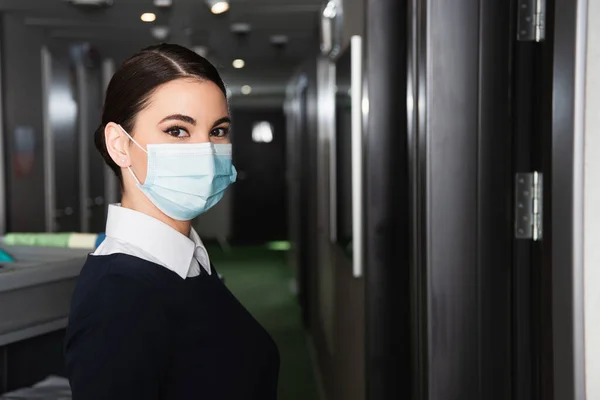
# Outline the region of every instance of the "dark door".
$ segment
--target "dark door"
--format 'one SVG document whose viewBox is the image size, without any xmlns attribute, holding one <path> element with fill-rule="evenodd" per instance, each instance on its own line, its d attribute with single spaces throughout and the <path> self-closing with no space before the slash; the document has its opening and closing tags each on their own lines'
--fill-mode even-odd
<svg viewBox="0 0 600 400">
<path fill-rule="evenodd" d="M 93 46 L 85 44 L 72 47 L 72 51 L 76 61 L 77 87 L 79 112 L 78 117 L 80 165 L 80 201 L 82 209 L 81 216 L 82 220 L 81 231 L 86 232 L 101 232 L 105 230 L 106 210 L 104 204 L 105 178 L 106 168 L 102 158 L 95 147 L 94 140 L 94 132 L 100 124 L 103 101 L 101 62 L 98 52 Z"/>
<path fill-rule="evenodd" d="M 310 180 L 310 140 L 308 129 L 307 110 L 308 104 L 307 87 L 303 85 L 298 95 L 298 110 L 294 140 L 295 147 L 287 154 L 294 154 L 294 173 L 297 186 L 298 198 L 294 200 L 297 207 L 291 212 L 297 217 L 298 239 L 298 247 L 297 251 L 298 263 L 297 278 L 299 282 L 299 301 L 301 306 L 303 321 L 306 327 L 310 327 L 311 315 L 311 307 L 309 289 L 312 285 L 311 278 L 313 265 L 311 265 L 310 249 L 311 241 L 309 224 L 310 218 L 309 207 L 310 197 L 309 192 L 312 186 Z"/>
<path fill-rule="evenodd" d="M 87 66 L 85 79 L 87 86 L 88 97 L 86 102 L 87 110 L 87 127 L 86 133 L 90 140 L 88 141 L 89 163 L 89 194 L 88 201 L 90 232 L 102 232 L 105 230 L 106 218 L 105 195 L 105 174 L 113 171 L 107 171 L 104 160 L 101 156 L 96 148 L 93 138 L 94 133 L 100 123 L 103 103 L 103 96 L 101 70 L 99 64 L 96 60 L 93 64 Z"/>
<path fill-rule="evenodd" d="M 57 46 L 50 47 L 52 58 L 52 73 L 51 88 L 48 94 L 50 103 L 60 104 L 60 107 L 49 107 L 49 118 L 54 137 L 55 183 L 55 210 L 54 232 L 76 232 L 80 230 L 81 223 L 80 216 L 79 187 L 79 158 L 77 116 L 78 112 L 76 71 L 74 62 L 69 56 L 67 46 Z"/>
<path fill-rule="evenodd" d="M 407 139 L 396 144 L 394 155 L 400 156 L 405 148 L 408 167 L 410 235 L 400 231 L 397 236 L 411 243 L 409 264 L 401 253 L 390 258 L 388 270 L 370 272 L 372 281 L 412 282 L 407 291 L 412 298 L 398 297 L 398 305 L 407 302 L 412 305 L 410 325 L 403 324 L 404 343 L 397 345 L 414 358 L 412 367 L 396 365 L 399 377 L 414 373 L 413 399 L 513 399 L 516 392 L 514 339 L 521 327 L 513 312 L 516 306 L 513 300 L 514 188 L 512 128 L 514 94 L 510 92 L 512 75 L 511 62 L 516 32 L 513 27 L 510 3 L 479 0 L 461 0 L 450 3 L 443 0 L 432 0 L 424 7 L 421 1 L 411 1 L 411 29 L 396 31 L 399 38 L 409 31 L 407 64 L 400 59 L 386 74 L 394 75 L 408 64 L 409 101 L 404 104 L 409 113 Z M 392 120 L 376 113 L 387 111 L 381 104 L 395 104 L 388 81 L 383 78 L 379 60 L 370 59 L 370 131 L 394 141 L 394 129 L 383 122 Z M 389 398 L 403 390 L 400 381 L 388 376 L 387 383 L 375 380 L 369 391 L 372 399 Z M 381 50 L 368 53 L 386 60 L 394 44 L 383 47 L 386 41 L 371 36 L 372 46 Z M 407 265 L 403 276 L 390 279 L 392 260 L 403 260 L 398 266 Z M 386 19 L 373 14 L 371 32 L 376 35 Z M 394 182 L 407 177 L 401 164 L 394 171 Z M 387 297 L 393 300 L 398 290 L 391 286 Z M 376 94 L 387 91 L 389 99 L 385 102 Z M 369 307 L 374 316 L 381 308 Z M 389 9 L 380 9 L 380 14 L 389 15 Z M 397 216 L 398 222 L 406 224 L 401 214 Z M 389 152 L 388 147 L 379 148 L 382 154 Z M 380 206 L 371 213 L 379 217 Z M 404 323 L 407 315 L 398 311 Z M 402 81 L 396 84 L 402 94 Z M 371 165 L 377 165 L 378 158 L 374 157 Z M 378 364 L 372 358 L 373 371 Z M 395 209 L 387 205 L 392 216 Z"/>
<path fill-rule="evenodd" d="M 433 0 L 432 7 L 422 11 L 419 0 L 412 3 L 422 14 L 411 31 L 417 33 L 409 48 L 413 102 L 409 102 L 409 110 L 413 108 L 408 139 L 413 209 L 412 225 L 414 297 L 413 322 L 415 389 L 417 398 L 440 399 L 552 399 L 552 341 L 550 269 L 543 258 L 543 249 L 548 242 L 548 231 L 544 230 L 542 239 L 518 238 L 520 223 L 532 225 L 533 215 L 523 219 L 519 213 L 520 205 L 533 204 L 532 189 L 520 188 L 517 174 L 542 173 L 544 182 L 548 181 L 549 132 L 552 115 L 552 1 L 547 2 L 546 41 L 534 42 L 517 39 L 519 18 L 534 21 L 534 15 L 519 16 L 525 2 L 528 10 L 535 2 L 513 1 L 509 3 L 474 0 L 461 0 L 451 5 L 443 0 Z M 382 110 L 372 98 L 370 110 Z M 528 196 L 521 202 L 515 201 L 516 195 Z M 418 36 L 425 30 L 429 37 Z M 545 197 L 544 209 L 550 207 Z"/>
<path fill-rule="evenodd" d="M 289 255 L 289 261 L 296 275 L 298 300 L 301 306 L 303 323 L 307 328 L 311 326 L 311 319 L 315 304 L 312 300 L 310 289 L 314 281 L 314 275 L 311 271 L 314 266 L 311 262 L 310 210 L 311 170 L 311 141 L 308 114 L 309 99 L 308 90 L 308 80 L 306 75 L 301 75 L 296 82 L 297 86 L 294 95 L 287 99 L 286 112 L 287 133 L 286 137 L 287 189 L 287 197 L 289 228 L 289 239 L 292 244 Z"/>
<path fill-rule="evenodd" d="M 232 111 L 232 124 L 233 162 L 238 171 L 238 178 L 233 187 L 233 240 L 237 242 L 250 243 L 262 243 L 275 240 L 287 240 L 286 195 L 285 172 L 286 168 L 285 155 L 285 119 L 282 109 L 238 109 Z"/>
</svg>

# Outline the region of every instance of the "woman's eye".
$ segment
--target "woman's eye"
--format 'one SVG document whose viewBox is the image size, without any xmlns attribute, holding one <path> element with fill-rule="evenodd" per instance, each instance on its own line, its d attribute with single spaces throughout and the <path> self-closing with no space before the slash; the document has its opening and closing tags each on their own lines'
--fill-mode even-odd
<svg viewBox="0 0 600 400">
<path fill-rule="evenodd" d="M 172 127 L 174 128 L 169 128 L 166 132 L 170 135 L 174 137 L 179 138 L 189 137 L 189 133 L 184 129 L 179 127 Z"/>
<path fill-rule="evenodd" d="M 215 128 L 215 129 L 211 131 L 211 136 L 220 137 L 226 137 L 229 132 L 229 128 L 223 127 L 219 128 Z"/>
</svg>

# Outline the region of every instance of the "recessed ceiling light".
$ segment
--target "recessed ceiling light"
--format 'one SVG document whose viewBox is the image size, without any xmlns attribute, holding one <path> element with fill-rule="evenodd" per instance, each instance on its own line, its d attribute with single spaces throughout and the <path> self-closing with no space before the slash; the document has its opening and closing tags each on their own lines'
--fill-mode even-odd
<svg viewBox="0 0 600 400">
<path fill-rule="evenodd" d="M 235 59 L 232 64 L 234 68 L 239 69 L 243 68 L 245 65 L 245 61 L 241 59 Z"/>
<path fill-rule="evenodd" d="M 170 7 L 172 4 L 172 0 L 154 0 L 154 5 L 157 7 Z"/>
<path fill-rule="evenodd" d="M 249 95 L 252 91 L 252 90 L 251 86 L 247 85 L 243 85 L 241 88 L 241 93 L 245 95 Z"/>
<path fill-rule="evenodd" d="M 323 15 L 325 18 L 332 19 L 336 17 L 337 13 L 337 8 L 336 3 L 332 0 L 330 0 L 323 11 Z"/>
<path fill-rule="evenodd" d="M 228 11 L 230 7 L 229 2 L 228 0 L 208 0 L 207 2 L 209 6 L 212 13 L 215 14 L 221 14 Z"/>
<path fill-rule="evenodd" d="M 140 18 L 144 22 L 152 22 L 156 20 L 156 15 L 153 13 L 143 13 Z"/>
</svg>

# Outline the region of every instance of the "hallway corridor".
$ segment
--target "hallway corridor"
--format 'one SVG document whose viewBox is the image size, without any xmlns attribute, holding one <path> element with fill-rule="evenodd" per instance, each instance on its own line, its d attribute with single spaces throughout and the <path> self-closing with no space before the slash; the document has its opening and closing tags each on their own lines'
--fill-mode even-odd
<svg viewBox="0 0 600 400">
<path fill-rule="evenodd" d="M 279 400 L 319 400 L 312 362 L 309 355 L 306 337 L 301 321 L 300 308 L 294 295 L 289 288 L 293 273 L 286 264 L 286 253 L 282 251 L 272 251 L 264 247 L 257 246 L 247 247 L 234 247 L 230 253 L 225 253 L 217 246 L 210 246 L 208 249 L 212 262 L 219 273 L 223 275 L 227 286 L 260 323 L 267 329 L 277 343 L 281 356 L 281 365 L 279 383 Z"/>
</svg>

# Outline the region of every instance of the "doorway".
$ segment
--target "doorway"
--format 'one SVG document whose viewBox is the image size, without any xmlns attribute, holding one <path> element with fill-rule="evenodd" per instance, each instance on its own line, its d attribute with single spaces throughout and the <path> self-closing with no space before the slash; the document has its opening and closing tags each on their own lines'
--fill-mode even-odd
<svg viewBox="0 0 600 400">
<path fill-rule="evenodd" d="M 285 173 L 286 167 L 285 150 L 286 140 L 284 110 L 273 108 L 271 109 L 232 109 L 232 133 L 233 161 L 238 172 L 237 181 L 233 187 L 233 205 L 232 240 L 238 243 L 264 243 L 268 241 L 288 240 Z"/>
</svg>

